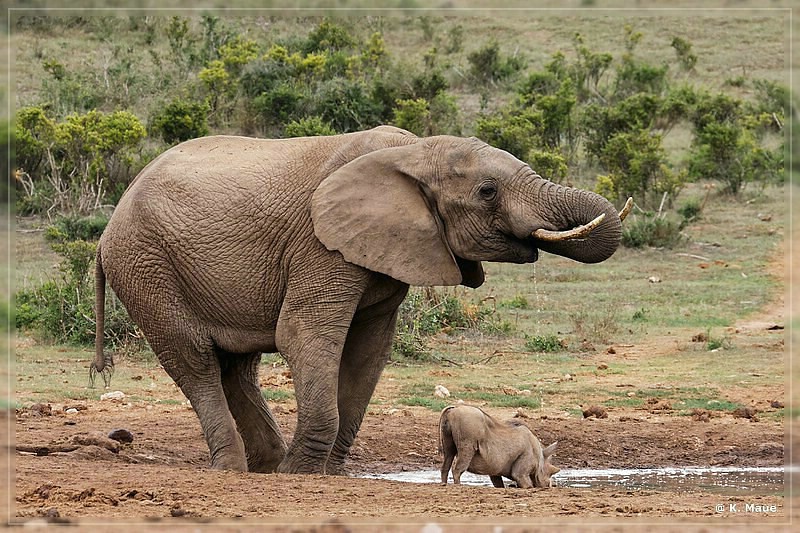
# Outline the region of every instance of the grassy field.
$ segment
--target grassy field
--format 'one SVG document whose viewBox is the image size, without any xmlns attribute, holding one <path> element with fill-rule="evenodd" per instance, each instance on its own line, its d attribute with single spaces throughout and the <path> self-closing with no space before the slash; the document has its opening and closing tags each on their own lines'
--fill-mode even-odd
<svg viewBox="0 0 800 533">
<path fill-rule="evenodd" d="M 506 324 L 506 334 L 457 329 L 430 337 L 423 362 L 397 356 L 387 369 L 372 404 L 375 408 L 420 404 L 436 411 L 455 398 L 497 407 L 556 408 L 579 416 L 581 406 L 594 401 L 608 407 L 646 405 L 650 398 L 672 402 L 677 415 L 699 407 L 714 410 L 731 410 L 744 405 L 756 386 L 779 386 L 785 378 L 782 341 L 777 345 L 774 333 L 760 330 L 734 343 L 734 325 L 762 314 L 769 305 L 776 305 L 784 287 L 780 257 L 786 231 L 787 187 L 750 192 L 737 202 L 726 197 L 712 197 L 698 221 L 685 228 L 686 242 L 675 249 L 619 250 L 610 261 L 589 266 L 545 254 L 536 265 L 486 264 L 487 284 L 476 290 L 462 288 L 444 289 L 466 303 L 491 308 L 493 321 Z M 17 404 L 98 398 L 103 388 L 89 389 L 87 368 L 92 349 L 49 345 L 44 339 L 21 338 L 16 347 Z M 150 352 L 120 354 L 112 386 L 124 391 L 132 400 L 156 403 L 184 401 L 180 393 Z M 17 241 L 18 281 L 54 275 L 52 257 L 45 253 L 41 233 L 25 233 Z M 273 403 L 293 402 L 291 389 L 265 386 L 265 396 Z M 556 352 L 533 351 L 531 339 L 553 336 L 561 342 Z M 277 356 L 265 356 L 262 373 L 266 376 L 284 364 Z M 433 397 L 433 383 L 444 383 L 453 395 L 448 400 Z"/>
</svg>

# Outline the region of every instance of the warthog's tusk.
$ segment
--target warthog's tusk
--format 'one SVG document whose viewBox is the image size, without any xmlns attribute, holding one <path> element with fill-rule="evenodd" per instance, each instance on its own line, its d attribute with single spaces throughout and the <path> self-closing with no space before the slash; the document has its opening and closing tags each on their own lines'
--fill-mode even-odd
<svg viewBox="0 0 800 533">
<path fill-rule="evenodd" d="M 629 197 L 620 213 L 619 212 L 620 221 L 624 221 L 624 220 L 633 208 L 633 201 L 632 197 Z"/>
<path fill-rule="evenodd" d="M 598 226 L 599 226 L 605 217 L 605 212 L 590 222 L 567 231 L 554 231 L 542 229 L 537 230 L 532 233 L 533 237 L 539 240 L 550 242 L 556 242 L 582 238 L 586 236 Z"/>
</svg>

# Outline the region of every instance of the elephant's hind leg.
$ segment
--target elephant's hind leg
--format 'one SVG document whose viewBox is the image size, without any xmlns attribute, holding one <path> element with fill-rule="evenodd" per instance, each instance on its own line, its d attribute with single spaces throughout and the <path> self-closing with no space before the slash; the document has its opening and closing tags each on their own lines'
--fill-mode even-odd
<svg viewBox="0 0 800 533">
<path fill-rule="evenodd" d="M 204 340 L 195 335 L 184 332 L 172 332 L 168 341 L 159 335 L 148 339 L 166 371 L 178 385 L 189 400 L 200 422 L 210 453 L 212 468 L 225 470 L 248 471 L 244 445 L 228 406 L 221 380 L 221 369 L 210 339 Z"/>
<path fill-rule="evenodd" d="M 252 472 L 274 472 L 285 456 L 286 446 L 278 426 L 261 392 L 258 382 L 258 370 L 261 359 L 260 353 L 242 355 L 222 353 L 220 357 L 222 372 L 222 384 L 227 400 L 227 404 L 236 422 L 237 428 L 243 440 L 247 457 L 248 470 Z"/>
</svg>

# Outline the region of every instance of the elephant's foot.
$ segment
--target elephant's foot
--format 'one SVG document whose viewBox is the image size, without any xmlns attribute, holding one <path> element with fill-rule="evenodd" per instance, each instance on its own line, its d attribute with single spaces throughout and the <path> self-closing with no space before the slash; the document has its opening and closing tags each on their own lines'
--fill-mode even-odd
<svg viewBox="0 0 800 533">
<path fill-rule="evenodd" d="M 348 475 L 345 468 L 345 461 L 337 462 L 339 461 L 333 461 L 329 459 L 325 467 L 325 472 L 327 475 L 344 476 Z"/>
<path fill-rule="evenodd" d="M 248 465 L 243 444 L 237 433 L 237 438 L 233 445 L 220 447 L 211 452 L 211 469 L 226 470 L 244 472 L 248 472 Z"/>
<path fill-rule="evenodd" d="M 221 458 L 216 457 L 212 458 L 211 465 L 212 469 L 244 472 L 248 472 L 248 465 L 246 460 L 243 456 L 241 457 L 225 456 Z"/>
<path fill-rule="evenodd" d="M 280 473 L 301 474 L 324 474 L 324 464 L 316 461 L 310 461 L 307 459 L 299 461 L 293 461 L 284 459 L 278 467 L 276 471 Z"/>
<path fill-rule="evenodd" d="M 279 455 L 264 456 L 266 455 L 250 456 L 249 455 L 247 461 L 248 471 L 262 473 L 273 473 L 279 470 L 278 468 L 285 456 L 285 448 L 280 451 Z"/>
</svg>

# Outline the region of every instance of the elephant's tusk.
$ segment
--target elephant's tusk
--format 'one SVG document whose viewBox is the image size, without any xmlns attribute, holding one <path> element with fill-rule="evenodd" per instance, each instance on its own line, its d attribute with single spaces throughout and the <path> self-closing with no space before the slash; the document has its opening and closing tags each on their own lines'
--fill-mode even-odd
<svg viewBox="0 0 800 533">
<path fill-rule="evenodd" d="M 590 222 L 567 231 L 553 231 L 542 229 L 538 229 L 532 233 L 533 237 L 539 240 L 550 242 L 556 242 L 582 238 L 586 236 L 598 226 L 599 226 L 605 217 L 605 212 Z"/>
<path fill-rule="evenodd" d="M 620 221 L 624 221 L 624 220 L 633 208 L 633 201 L 632 197 L 629 197 L 620 213 L 619 212 Z"/>
</svg>

